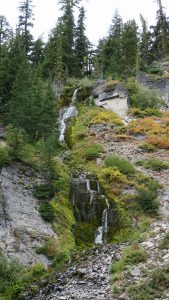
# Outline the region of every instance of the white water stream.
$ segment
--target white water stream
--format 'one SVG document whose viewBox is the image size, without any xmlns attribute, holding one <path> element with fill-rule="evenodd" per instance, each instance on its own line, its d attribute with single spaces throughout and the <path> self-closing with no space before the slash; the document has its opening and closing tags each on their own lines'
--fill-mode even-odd
<svg viewBox="0 0 169 300">
<path fill-rule="evenodd" d="M 75 102 L 76 104 L 76 98 L 78 89 L 75 89 L 74 94 L 73 94 L 70 106 L 65 108 L 61 109 L 60 114 L 60 131 L 59 140 L 60 142 L 64 142 L 64 138 L 67 122 L 69 118 L 71 118 L 76 117 L 78 113 L 76 107 Z"/>
</svg>

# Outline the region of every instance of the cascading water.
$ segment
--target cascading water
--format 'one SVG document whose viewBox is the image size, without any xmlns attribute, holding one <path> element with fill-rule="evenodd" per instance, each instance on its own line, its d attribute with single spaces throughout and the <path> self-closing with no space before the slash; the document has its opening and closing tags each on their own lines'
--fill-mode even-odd
<svg viewBox="0 0 169 300">
<path fill-rule="evenodd" d="M 72 178 L 72 202 L 74 209 L 76 220 L 80 223 L 95 224 L 96 221 L 99 225 L 94 235 L 94 244 L 101 244 L 105 242 L 108 231 L 108 215 L 111 211 L 109 202 L 107 198 L 102 194 L 99 182 L 96 178 L 93 178 L 90 173 L 85 173 L 78 176 L 79 177 Z"/>
<path fill-rule="evenodd" d="M 64 142 L 64 135 L 65 133 L 67 120 L 70 118 L 76 117 L 78 113 L 76 108 L 75 101 L 76 103 L 76 99 L 78 88 L 74 91 L 72 98 L 70 106 L 65 108 L 61 109 L 60 114 L 60 131 L 59 140 L 60 142 Z"/>
<path fill-rule="evenodd" d="M 106 235 L 108 231 L 108 215 L 109 203 L 107 198 L 105 198 L 106 202 L 107 208 L 104 209 L 102 217 L 102 225 L 98 227 L 95 238 L 95 244 L 102 244 L 104 240 L 104 234 L 106 237 Z"/>
</svg>

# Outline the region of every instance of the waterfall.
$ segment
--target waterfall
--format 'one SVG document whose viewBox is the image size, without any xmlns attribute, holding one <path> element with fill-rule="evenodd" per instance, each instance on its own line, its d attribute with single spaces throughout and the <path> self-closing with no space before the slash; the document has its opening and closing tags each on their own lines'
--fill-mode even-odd
<svg viewBox="0 0 169 300">
<path fill-rule="evenodd" d="M 86 172 L 78 175 L 77 177 L 72 178 L 72 201 L 77 221 L 92 224 L 93 220 L 98 220 L 98 228 L 96 229 L 94 241 L 92 241 L 96 244 L 101 244 L 106 241 L 107 236 L 108 232 L 108 216 L 110 212 L 110 204 L 108 200 L 104 194 L 102 194 L 101 188 L 99 182 L 96 178 L 92 177 L 90 173 Z M 77 212 L 78 209 L 78 214 Z"/>
<path fill-rule="evenodd" d="M 60 131 L 59 140 L 60 142 L 64 142 L 64 135 L 65 133 L 67 120 L 70 118 L 76 117 L 77 115 L 77 110 L 75 105 L 78 88 L 77 90 L 76 88 L 73 94 L 70 106 L 65 108 L 61 109 L 60 114 Z"/>
<path fill-rule="evenodd" d="M 95 244 L 102 244 L 104 240 L 104 235 L 105 237 L 108 231 L 108 210 L 110 206 L 109 202 L 107 198 L 105 198 L 105 201 L 107 208 L 104 209 L 102 216 L 102 225 L 98 227 L 97 232 L 96 230 L 95 240 Z"/>
</svg>

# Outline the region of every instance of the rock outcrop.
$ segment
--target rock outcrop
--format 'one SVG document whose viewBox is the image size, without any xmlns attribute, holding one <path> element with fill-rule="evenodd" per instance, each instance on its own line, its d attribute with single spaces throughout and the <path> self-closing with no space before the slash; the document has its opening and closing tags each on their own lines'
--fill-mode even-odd
<svg viewBox="0 0 169 300">
<path fill-rule="evenodd" d="M 111 85 L 105 80 L 98 80 L 93 90 L 93 96 L 95 100 L 95 104 L 98 106 L 111 110 L 121 116 L 125 116 L 127 114 L 128 108 L 128 93 L 126 89 L 120 84 L 116 83 Z"/>
<path fill-rule="evenodd" d="M 56 237 L 56 235 L 53 231 L 50 223 L 44 221 L 39 214 L 38 209 L 39 204 L 37 199 L 32 196 L 32 188 L 34 184 L 41 180 L 30 168 L 18 163 L 15 163 L 8 167 L 2 168 L 0 176 L 0 246 L 8 258 L 18 258 L 21 263 L 25 265 L 29 265 L 37 262 L 41 262 L 47 265 L 51 262 L 43 255 L 36 254 L 36 249 L 44 245 L 46 238 L 52 237 Z"/>
</svg>

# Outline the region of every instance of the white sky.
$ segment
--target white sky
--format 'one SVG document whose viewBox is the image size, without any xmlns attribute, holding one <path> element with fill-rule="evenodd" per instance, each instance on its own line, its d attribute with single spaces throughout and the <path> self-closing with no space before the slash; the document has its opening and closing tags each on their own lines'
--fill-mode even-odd
<svg viewBox="0 0 169 300">
<path fill-rule="evenodd" d="M 156 0 L 82 0 L 86 10 L 86 33 L 89 39 L 92 43 L 96 45 L 99 39 L 106 36 L 108 30 L 111 23 L 112 17 L 116 8 L 122 17 L 124 22 L 130 19 L 135 19 L 139 24 L 139 14 L 141 13 L 147 21 L 149 26 L 155 23 L 156 13 L 157 7 Z M 39 37 L 43 34 L 44 39 L 46 39 L 50 30 L 56 25 L 57 19 L 60 15 L 59 8 L 57 4 L 58 0 L 33 0 L 34 8 L 33 10 L 35 19 L 34 22 L 34 26 L 32 32 L 35 38 Z M 14 29 L 17 22 L 18 12 L 17 8 L 19 4 L 20 0 L 0 0 L 0 15 L 5 15 L 10 24 Z M 167 16 L 169 16 L 169 0 L 162 0 L 163 5 L 166 9 Z"/>
</svg>

